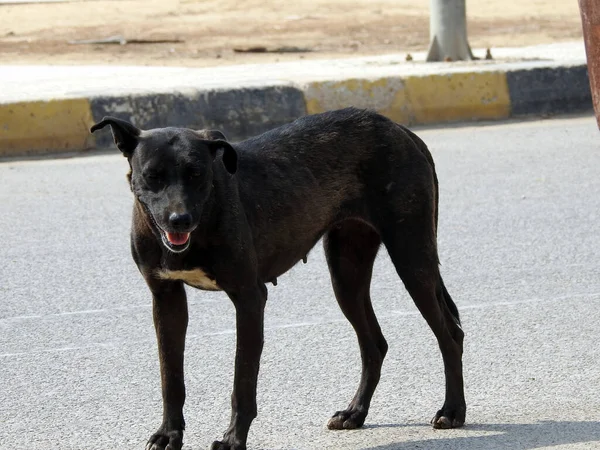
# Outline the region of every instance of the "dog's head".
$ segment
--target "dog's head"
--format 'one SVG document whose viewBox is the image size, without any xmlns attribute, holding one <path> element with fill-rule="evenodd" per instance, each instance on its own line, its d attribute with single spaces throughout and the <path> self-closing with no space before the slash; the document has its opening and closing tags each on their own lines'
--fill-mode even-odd
<svg viewBox="0 0 600 450">
<path fill-rule="evenodd" d="M 105 117 L 91 128 L 92 132 L 110 125 L 116 146 L 129 161 L 131 170 L 129 177 L 132 191 L 142 205 L 150 219 L 156 235 L 160 237 L 165 247 L 175 253 L 184 252 L 189 246 L 192 232 L 199 224 L 203 210 L 213 187 L 213 176 L 215 170 L 225 170 L 231 174 L 235 173 L 237 166 L 237 154 L 220 131 L 208 130 L 195 131 L 183 128 L 164 128 L 148 130 L 140 130 L 129 122 L 113 117 Z M 223 156 L 215 163 L 215 158 L 221 150 Z"/>
</svg>

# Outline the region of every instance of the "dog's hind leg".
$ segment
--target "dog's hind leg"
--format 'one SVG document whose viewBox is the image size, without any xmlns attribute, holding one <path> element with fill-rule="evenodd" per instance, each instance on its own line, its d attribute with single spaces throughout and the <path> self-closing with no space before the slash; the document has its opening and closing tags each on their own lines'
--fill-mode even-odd
<svg viewBox="0 0 600 450">
<path fill-rule="evenodd" d="M 368 225 L 357 221 L 346 221 L 328 232 L 324 239 L 325 252 L 336 298 L 344 314 L 356 331 L 362 359 L 362 370 L 360 383 L 356 393 L 346 410 L 336 412 L 328 423 L 328 429 L 354 429 L 362 426 L 368 413 L 371 399 L 379 380 L 381 368 L 388 347 L 376 318 L 372 307 L 369 293 L 373 264 L 381 242 L 379 234 Z"/>
<path fill-rule="evenodd" d="M 445 374 L 445 403 L 432 420 L 433 428 L 450 428 L 459 427 L 464 424 L 466 409 L 464 394 L 462 366 L 463 339 L 464 335 L 461 327 L 457 309 L 446 289 L 439 272 L 436 239 L 433 223 L 428 225 L 430 214 L 424 214 L 428 218 L 418 217 L 405 218 L 401 221 L 389 221 L 397 226 L 393 229 L 383 230 L 382 237 L 397 271 L 414 302 L 436 336 L 443 359 Z"/>
</svg>

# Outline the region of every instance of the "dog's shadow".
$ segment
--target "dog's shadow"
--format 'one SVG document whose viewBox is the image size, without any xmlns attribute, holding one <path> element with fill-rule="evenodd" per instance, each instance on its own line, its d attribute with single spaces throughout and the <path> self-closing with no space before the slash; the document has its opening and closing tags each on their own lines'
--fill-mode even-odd
<svg viewBox="0 0 600 450">
<path fill-rule="evenodd" d="M 464 428 L 461 436 L 452 436 L 452 430 L 448 431 L 447 437 L 407 441 L 363 448 L 367 450 L 406 450 L 410 449 L 445 450 L 451 449 L 470 450 L 495 449 L 527 450 L 571 444 L 589 443 L 589 448 L 600 448 L 600 421 L 541 421 L 536 423 L 522 424 L 470 424 Z M 370 428 L 382 428 L 387 427 L 394 428 L 398 425 L 374 425 Z M 471 431 L 477 434 L 473 436 L 463 435 Z M 480 435 L 481 431 L 494 434 Z"/>
</svg>

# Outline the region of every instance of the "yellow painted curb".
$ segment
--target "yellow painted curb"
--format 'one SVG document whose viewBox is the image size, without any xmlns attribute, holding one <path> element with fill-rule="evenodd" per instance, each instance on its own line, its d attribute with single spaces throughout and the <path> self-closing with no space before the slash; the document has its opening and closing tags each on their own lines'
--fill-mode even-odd
<svg viewBox="0 0 600 450">
<path fill-rule="evenodd" d="M 413 124 L 439 123 L 462 120 L 493 119 L 508 118 L 510 113 L 510 99 L 506 74 L 501 72 L 479 72 L 475 73 L 458 73 L 442 75 L 416 76 L 406 78 L 392 77 L 373 79 L 356 79 L 312 82 L 302 86 L 308 115 L 350 106 L 373 109 L 383 114 L 398 123 Z"/>
<path fill-rule="evenodd" d="M 306 105 L 307 113 L 312 114 L 352 106 L 377 110 L 396 122 L 405 123 L 410 121 L 410 110 L 406 96 L 404 82 L 398 77 L 388 77 L 376 79 L 351 79 L 335 81 L 321 81 L 308 83 L 303 88 Z"/>
<path fill-rule="evenodd" d="M 501 72 L 480 72 L 478 73 L 457 73 L 453 74 L 410 77 L 405 80 L 406 95 L 409 101 L 414 123 L 420 124 L 464 120 L 508 118 L 510 113 L 510 99 L 506 74 Z"/>
<path fill-rule="evenodd" d="M 26 102 L 7 104 L 0 104 L 0 156 L 20 155 L 41 153 L 50 151 L 81 150 L 93 147 L 94 141 L 88 129 L 93 123 L 90 102 L 86 99 L 67 99 L 61 100 Z"/>
</svg>

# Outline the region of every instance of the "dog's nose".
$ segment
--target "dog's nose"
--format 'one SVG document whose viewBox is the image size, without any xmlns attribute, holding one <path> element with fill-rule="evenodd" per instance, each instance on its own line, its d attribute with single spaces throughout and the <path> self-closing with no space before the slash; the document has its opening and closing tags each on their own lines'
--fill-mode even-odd
<svg viewBox="0 0 600 450">
<path fill-rule="evenodd" d="M 192 218 L 191 214 L 187 213 L 180 214 L 176 213 L 171 213 L 169 217 L 169 222 L 172 228 L 177 231 L 187 231 L 190 227 L 192 222 Z"/>
</svg>

